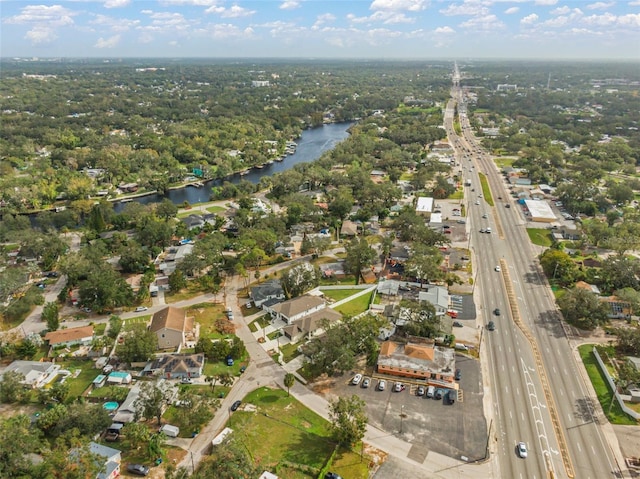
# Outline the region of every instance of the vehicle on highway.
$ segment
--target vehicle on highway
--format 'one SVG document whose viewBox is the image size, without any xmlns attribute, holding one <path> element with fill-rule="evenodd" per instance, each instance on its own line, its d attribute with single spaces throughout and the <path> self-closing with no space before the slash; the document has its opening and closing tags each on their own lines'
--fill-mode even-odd
<svg viewBox="0 0 640 479">
<path fill-rule="evenodd" d="M 498 264 L 496 267 L 495 265 L 495 271 L 497 272 L 501 272 L 501 268 Z"/>
<path fill-rule="evenodd" d="M 353 378 L 351 382 L 354 385 L 359 385 L 363 377 L 361 374 L 356 374 Z"/>
<path fill-rule="evenodd" d="M 527 447 L 525 443 L 520 441 L 517 445 L 517 452 L 519 457 L 525 459 L 523 458 L 527 458 L 528 454 Z"/>
<path fill-rule="evenodd" d="M 362 388 L 368 388 L 370 385 L 370 378 L 364 378 L 363 382 L 362 383 Z"/>
<path fill-rule="evenodd" d="M 485 231 L 486 234 L 487 232 L 489 235 L 492 231 L 493 230 L 489 227 L 487 227 Z"/>
<path fill-rule="evenodd" d="M 380 380 L 379 384 L 378 385 L 378 390 L 380 391 L 384 391 L 386 388 L 386 380 Z"/>
<path fill-rule="evenodd" d="M 490 331 L 494 331 L 495 329 L 495 323 L 493 321 L 489 321 L 488 326 L 487 324 L 487 329 Z"/>
<path fill-rule="evenodd" d="M 464 219 L 460 219 L 456 221 L 458 222 L 456 223 L 461 224 L 466 224 L 466 221 Z"/>
<path fill-rule="evenodd" d="M 416 396 L 424 396 L 425 392 L 425 388 L 422 386 L 417 387 Z"/>
<path fill-rule="evenodd" d="M 405 388 L 405 386 L 400 382 L 396 382 L 394 386 L 394 392 L 400 392 L 404 390 Z"/>
<path fill-rule="evenodd" d="M 485 228 L 481 228 L 480 231 L 480 233 L 485 233 L 486 231 L 486 229 Z"/>
<path fill-rule="evenodd" d="M 135 308 L 135 312 L 143 312 L 148 310 L 148 308 L 144 306 L 140 306 Z"/>
<path fill-rule="evenodd" d="M 480 203 L 480 202 L 476 200 L 475 203 L 475 205 L 479 205 Z"/>
<path fill-rule="evenodd" d="M 463 327 L 463 324 L 458 321 L 454 321 L 453 324 L 454 327 Z"/>
<path fill-rule="evenodd" d="M 501 312 L 499 308 L 495 308 L 493 312 L 495 316 L 500 316 L 501 314 Z"/>
<path fill-rule="evenodd" d="M 511 206 L 508 202 L 505 206 L 505 208 L 511 208 Z"/>
<path fill-rule="evenodd" d="M 485 212 L 482 216 L 482 218 L 486 219 L 487 217 L 488 219 L 488 214 L 486 213 Z"/>
<path fill-rule="evenodd" d="M 127 467 L 127 471 L 133 474 L 142 476 L 146 476 L 149 472 L 149 468 L 150 467 L 139 464 L 128 464 Z"/>
<path fill-rule="evenodd" d="M 236 400 L 230 407 L 231 411 L 236 411 L 240 406 L 241 405 L 241 401 L 240 400 Z"/>
<path fill-rule="evenodd" d="M 461 378 L 461 370 L 459 368 L 455 370 L 455 372 L 454 377 L 456 381 L 459 381 Z"/>
</svg>

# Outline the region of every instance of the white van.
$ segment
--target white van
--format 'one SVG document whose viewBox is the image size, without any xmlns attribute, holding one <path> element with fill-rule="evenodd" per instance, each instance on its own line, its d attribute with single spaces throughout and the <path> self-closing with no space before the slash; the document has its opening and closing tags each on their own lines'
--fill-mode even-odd
<svg viewBox="0 0 640 479">
<path fill-rule="evenodd" d="M 433 386 L 428 386 L 426 396 L 428 398 L 433 398 L 435 393 L 435 387 Z"/>
</svg>

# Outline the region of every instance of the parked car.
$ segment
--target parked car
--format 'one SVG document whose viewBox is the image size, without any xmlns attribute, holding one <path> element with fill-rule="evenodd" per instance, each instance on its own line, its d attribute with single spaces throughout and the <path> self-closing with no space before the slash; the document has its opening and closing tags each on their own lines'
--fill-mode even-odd
<svg viewBox="0 0 640 479">
<path fill-rule="evenodd" d="M 459 368 L 455 370 L 455 372 L 454 377 L 456 381 L 459 381 L 461 378 L 461 370 Z"/>
<path fill-rule="evenodd" d="M 192 378 L 188 377 L 182 377 L 181 379 L 181 383 L 184 384 L 192 384 L 193 381 Z"/>
<path fill-rule="evenodd" d="M 527 458 L 528 454 L 527 447 L 525 443 L 520 441 L 517 445 L 517 452 L 519 457 L 525 459 L 523 458 Z"/>
<path fill-rule="evenodd" d="M 425 388 L 423 386 L 419 386 L 417 389 L 416 394 L 418 396 L 424 396 L 425 392 Z"/>
<path fill-rule="evenodd" d="M 380 380 L 379 384 L 378 385 L 378 390 L 380 391 L 384 391 L 386 388 L 386 380 Z"/>
<path fill-rule="evenodd" d="M 127 471 L 133 474 L 142 476 L 146 476 L 149 472 L 149 468 L 150 467 L 139 464 L 128 464 L 127 467 Z"/>
<path fill-rule="evenodd" d="M 453 324 L 454 327 L 463 327 L 463 324 L 458 321 L 454 321 Z"/>
<path fill-rule="evenodd" d="M 240 400 L 236 400 L 230 407 L 231 411 L 236 411 L 240 406 L 241 405 L 241 401 Z"/>
<path fill-rule="evenodd" d="M 450 389 L 449 389 L 445 395 L 444 398 L 444 402 L 449 405 L 454 404 L 457 398 L 457 391 Z"/>
<path fill-rule="evenodd" d="M 368 388 L 370 385 L 370 378 L 364 378 L 363 382 L 362 383 L 362 388 Z"/>
<path fill-rule="evenodd" d="M 342 479 L 342 477 L 336 473 L 331 472 L 327 472 L 325 475 L 325 479 Z"/>
<path fill-rule="evenodd" d="M 394 392 L 400 392 L 404 390 L 405 388 L 405 387 L 402 383 L 398 382 L 396 382 L 394 386 Z"/>
<path fill-rule="evenodd" d="M 135 308 L 135 312 L 143 312 L 148 310 L 148 308 L 144 306 L 140 306 Z"/>
<path fill-rule="evenodd" d="M 363 377 L 361 374 L 356 374 L 352 379 L 351 383 L 354 385 L 359 385 Z"/>
<path fill-rule="evenodd" d="M 444 394 L 444 390 L 442 388 L 438 388 L 435 392 L 434 397 L 435 400 L 441 400 Z"/>
</svg>

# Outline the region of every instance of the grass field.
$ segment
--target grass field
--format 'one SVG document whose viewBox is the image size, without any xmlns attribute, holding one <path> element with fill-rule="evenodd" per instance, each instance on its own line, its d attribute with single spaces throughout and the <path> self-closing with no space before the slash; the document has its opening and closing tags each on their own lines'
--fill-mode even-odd
<svg viewBox="0 0 640 479">
<path fill-rule="evenodd" d="M 96 376 L 102 372 L 94 368 L 94 363 L 90 360 L 58 360 L 58 364 L 64 369 L 68 370 L 74 373 L 75 370 L 80 369 L 81 371 L 77 377 L 70 377 L 65 381 L 69 386 L 69 397 L 74 399 L 80 396 L 92 383 Z"/>
<path fill-rule="evenodd" d="M 457 189 L 453 194 L 449 195 L 447 199 L 456 200 L 460 200 L 464 198 L 464 190 L 462 189 Z"/>
<path fill-rule="evenodd" d="M 527 233 L 532 243 L 539 246 L 548 247 L 552 246 L 552 240 L 550 230 L 542 228 L 527 228 Z"/>
<path fill-rule="evenodd" d="M 637 422 L 622 411 L 617 401 L 612 402 L 613 394 L 609 388 L 592 351 L 594 345 L 583 345 L 578 348 L 584 365 L 593 386 L 595 390 L 599 401 L 608 419 L 612 424 L 625 425 L 637 425 Z"/>
<path fill-rule="evenodd" d="M 255 411 L 245 411 L 241 409 L 232 414 L 228 424 L 234 431 L 232 437 L 250 451 L 255 463 L 270 470 L 283 479 L 316 479 L 335 448 L 329 434 L 329 424 L 322 418 L 302 405 L 292 397 L 288 397 L 286 391 L 276 390 L 262 387 L 249 394 L 243 401 L 256 407 Z M 329 469 L 345 478 L 356 479 L 364 479 L 368 477 L 368 457 L 361 461 L 359 453 L 350 451 L 339 451 Z M 264 441 L 265 436 L 270 441 Z"/>
<path fill-rule="evenodd" d="M 321 287 L 320 291 L 321 290 L 325 296 L 334 300 L 335 301 L 339 301 L 349 297 L 361 291 L 361 289 L 354 288 L 336 289 L 322 289 Z"/>
<path fill-rule="evenodd" d="M 479 177 L 481 184 L 483 195 L 485 200 L 489 206 L 494 206 L 494 202 L 492 197 L 490 188 L 488 183 L 487 178 L 483 173 L 479 173 Z"/>
<path fill-rule="evenodd" d="M 206 208 L 206 210 L 210 213 L 216 214 L 219 213 L 226 211 L 226 208 L 219 206 L 211 206 Z"/>
<path fill-rule="evenodd" d="M 144 315 L 134 318 L 130 318 L 126 320 L 124 324 L 123 331 L 132 331 L 136 324 L 142 324 L 146 325 L 150 320 L 151 319 L 151 315 Z"/>
<path fill-rule="evenodd" d="M 354 316 L 364 312 L 368 309 L 373 293 L 373 291 L 369 292 L 371 293 L 365 294 L 334 308 L 337 311 L 344 315 L 350 316 Z"/>
</svg>

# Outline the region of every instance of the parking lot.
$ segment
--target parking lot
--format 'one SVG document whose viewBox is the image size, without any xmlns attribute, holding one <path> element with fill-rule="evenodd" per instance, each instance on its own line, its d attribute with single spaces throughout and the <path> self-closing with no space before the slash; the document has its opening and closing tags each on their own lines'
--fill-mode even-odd
<svg viewBox="0 0 640 479">
<path fill-rule="evenodd" d="M 356 394 L 365 400 L 370 424 L 410 442 L 413 446 L 408 456 L 419 462 L 424 461 L 428 452 L 432 451 L 458 459 L 466 457 L 470 462 L 484 457 L 487 439 L 487 427 L 482 408 L 482 381 L 479 361 L 460 355 L 456 355 L 456 367 L 461 370 L 460 388 L 457 401 L 449 406 L 443 401 L 416 396 L 417 385 L 399 378 L 406 388 L 400 392 L 393 392 L 396 378 L 385 377 L 387 383 L 384 391 L 377 390 L 380 379 L 374 374 L 368 388 L 362 388 L 362 382 L 358 385 L 352 385 L 351 381 L 355 373 L 363 373 L 365 377 L 372 377 L 363 371 L 355 371 L 350 375 L 346 375 L 337 381 L 331 393 L 341 396 Z"/>
</svg>

